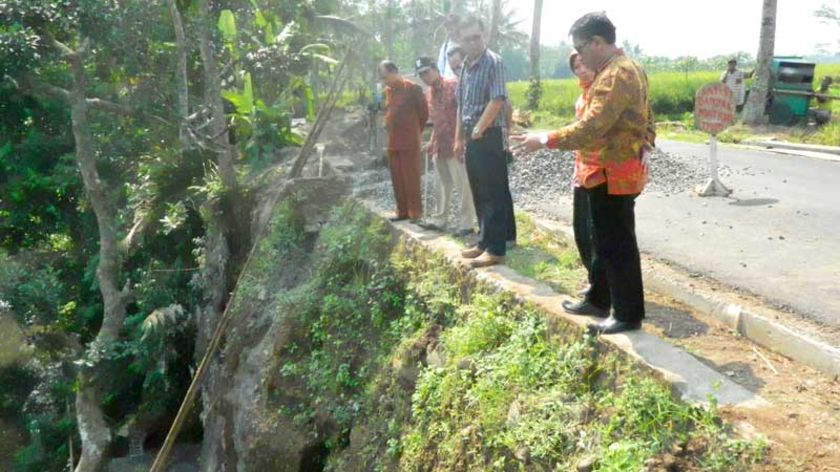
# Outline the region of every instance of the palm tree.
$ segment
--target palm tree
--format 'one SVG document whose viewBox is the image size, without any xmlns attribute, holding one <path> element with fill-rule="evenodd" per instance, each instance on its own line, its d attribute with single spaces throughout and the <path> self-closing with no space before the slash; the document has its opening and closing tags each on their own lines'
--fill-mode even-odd
<svg viewBox="0 0 840 472">
<path fill-rule="evenodd" d="M 830 25 L 835 22 L 840 31 L 840 0 L 836 1 L 837 7 L 832 7 L 827 4 L 823 4 L 818 10 L 814 12 L 815 16 L 821 19 L 823 23 Z M 837 46 L 837 54 L 840 55 L 840 37 L 838 37 Z"/>
<path fill-rule="evenodd" d="M 744 121 L 749 124 L 762 124 L 765 111 L 766 99 L 769 89 L 771 64 L 774 53 L 777 6 L 777 0 L 763 0 L 762 21 L 760 37 L 760 45 L 757 58 L 756 77 L 744 111 Z"/>
<path fill-rule="evenodd" d="M 503 12 L 502 11 L 502 0 L 492 0 L 490 15 L 490 29 L 488 41 L 488 45 L 493 51 L 498 51 L 500 26 L 502 19 Z"/>
<path fill-rule="evenodd" d="M 498 23 L 496 26 L 496 43 L 489 47 L 493 50 L 499 52 L 506 49 L 515 49 L 524 47 L 528 40 L 528 35 L 519 27 L 522 20 L 514 21 L 514 13 L 505 0 L 501 0 L 500 5 L 500 9 L 501 13 L 498 17 Z"/>
<path fill-rule="evenodd" d="M 532 25 L 532 30 L 530 42 L 530 49 L 529 53 L 531 70 L 530 75 L 530 81 L 527 93 L 528 103 L 528 109 L 537 111 L 542 94 L 542 90 L 540 76 L 540 30 L 541 26 L 542 0 L 535 0 L 534 5 L 534 13 Z"/>
<path fill-rule="evenodd" d="M 534 0 L 534 10 L 532 26 L 532 31 L 530 43 L 530 54 L 531 78 L 539 81 L 540 77 L 539 59 L 540 53 L 540 35 L 542 6 L 543 2 L 542 0 Z"/>
</svg>

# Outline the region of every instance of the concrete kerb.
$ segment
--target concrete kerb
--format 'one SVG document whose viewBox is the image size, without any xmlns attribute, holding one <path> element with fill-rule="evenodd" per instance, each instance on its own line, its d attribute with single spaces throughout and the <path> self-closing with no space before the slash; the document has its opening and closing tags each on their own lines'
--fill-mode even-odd
<svg viewBox="0 0 840 472">
<path fill-rule="evenodd" d="M 698 404 L 707 404 L 710 396 L 715 397 L 719 404 L 742 408 L 763 408 L 770 405 L 767 401 L 711 368 L 683 350 L 657 337 L 642 331 L 636 331 L 617 335 L 599 337 L 599 342 L 609 349 L 614 349 L 660 377 L 671 386 L 681 400 Z M 592 318 L 569 315 L 562 308 L 562 302 L 570 298 L 557 293 L 547 285 L 521 275 L 506 266 L 498 266 L 485 269 L 470 270 L 477 282 L 495 289 L 511 293 L 519 300 L 537 307 L 552 319 L 583 332 L 587 323 L 592 322 Z M 438 233 L 424 230 L 407 222 L 389 222 L 391 230 L 411 244 L 418 244 L 429 250 L 443 255 L 447 261 L 459 270 L 466 270 L 466 264 L 460 256 L 462 248 L 458 243 Z M 387 214 L 378 211 L 368 202 L 363 202 L 371 212 L 387 220 Z"/>
<path fill-rule="evenodd" d="M 743 306 L 725 299 L 718 293 L 708 290 L 699 289 L 689 276 L 665 264 L 645 257 L 643 264 L 646 287 L 655 292 L 672 298 L 692 308 L 702 314 L 710 316 L 729 327 L 740 335 L 753 342 L 813 368 L 829 376 L 840 376 L 840 349 L 784 325 Z M 561 235 L 573 241 L 573 233 L 569 226 L 557 222 L 535 219 L 536 227 L 545 232 Z"/>
<path fill-rule="evenodd" d="M 755 146 L 767 149 L 781 149 L 786 150 L 811 152 L 825 154 L 831 154 L 836 156 L 840 156 L 840 147 L 836 146 L 818 145 L 785 142 L 781 141 L 763 140 L 747 140 L 744 144 Z"/>
<path fill-rule="evenodd" d="M 783 148 L 769 148 L 747 144 L 731 144 L 727 147 L 741 148 L 740 149 L 768 152 L 781 155 L 800 157 L 830 161 L 840 162 L 840 155 L 831 153 Z"/>
</svg>

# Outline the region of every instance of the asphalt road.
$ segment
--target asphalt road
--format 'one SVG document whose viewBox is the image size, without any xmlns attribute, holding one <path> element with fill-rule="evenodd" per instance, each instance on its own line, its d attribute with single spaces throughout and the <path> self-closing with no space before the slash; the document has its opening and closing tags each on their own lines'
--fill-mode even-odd
<svg viewBox="0 0 840 472">
<path fill-rule="evenodd" d="M 669 196 L 651 191 L 643 193 L 637 201 L 637 230 L 641 251 L 758 295 L 778 305 L 783 305 L 831 329 L 840 329 L 840 163 L 809 158 L 719 146 L 720 165 L 726 167 L 721 181 L 735 192 L 728 198 L 701 198 L 688 191 Z M 708 157 L 708 145 L 664 141 L 657 144 L 666 152 L 694 157 L 704 163 Z M 572 215 L 568 197 L 555 208 L 559 216 Z"/>
</svg>

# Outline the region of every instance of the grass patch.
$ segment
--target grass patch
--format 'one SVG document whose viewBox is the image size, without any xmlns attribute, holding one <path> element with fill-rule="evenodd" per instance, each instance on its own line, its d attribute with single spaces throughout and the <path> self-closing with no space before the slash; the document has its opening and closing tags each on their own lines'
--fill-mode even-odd
<svg viewBox="0 0 840 472">
<path fill-rule="evenodd" d="M 360 207 L 349 203 L 335 214 L 314 245 L 311 274 L 296 289 L 283 295 L 277 311 L 287 317 L 295 334 L 280 348 L 280 371 L 285 383 L 278 386 L 278 395 L 293 395 L 279 410 L 297 425 L 324 436 L 329 452 L 327 470 L 485 471 L 498 470 L 573 470 L 580 459 L 591 458 L 597 471 L 637 470 L 678 446 L 684 451 L 680 460 L 696 469 L 726 471 L 745 470 L 763 458 L 764 444 L 734 439 L 732 429 L 720 420 L 713 399 L 708 410 L 674 401 L 669 388 L 579 332 L 551 330 L 543 312 L 480 286 L 463 291 L 462 274 L 419 246 L 391 245 L 388 229 Z M 572 289 L 581 276 L 573 249 L 562 241 L 540 233 L 527 217 L 519 214 L 520 248 L 511 251 L 511 261 L 561 287 Z M 281 253 L 300 239 L 284 235 L 289 225 L 278 224 L 279 237 L 269 239 Z M 324 431 L 323 424 L 336 425 Z M 539 269 L 543 263 L 553 270 Z"/>
<path fill-rule="evenodd" d="M 463 321 L 443 333 L 443 342 L 448 362 L 443 366 L 423 370 L 412 398 L 412 416 L 401 438 L 400 470 L 574 470 L 581 460 L 591 460 L 598 471 L 639 470 L 669 451 L 689 449 L 693 452 L 683 457 L 684 464 L 700 470 L 730 471 L 747 469 L 761 460 L 766 444 L 732 439 L 731 429 L 720 421 L 714 402 L 709 410 L 676 402 L 667 387 L 637 371 L 613 354 L 600 351 L 592 339 L 583 337 L 563 338 L 550 335 L 544 316 L 501 295 L 480 295 L 470 304 L 462 307 Z M 488 326 L 488 313 L 494 313 Z"/>
<path fill-rule="evenodd" d="M 658 122 L 679 122 L 683 125 L 659 125 L 658 134 L 659 138 L 695 142 L 705 142 L 709 137 L 694 129 L 693 117 L 694 97 L 698 89 L 705 84 L 718 81 L 721 71 L 700 71 L 691 73 L 671 72 L 658 72 L 650 74 L 651 104 Z M 800 125 L 791 127 L 753 128 L 742 125 L 734 126 L 719 136 L 719 141 L 727 143 L 740 143 L 750 139 L 771 137 L 779 140 L 801 143 L 840 146 L 840 100 L 832 100 L 829 105 L 832 112 L 832 122 L 817 129 Z M 581 91 L 575 79 L 543 80 L 543 98 L 538 109 L 531 114 L 532 129 L 555 129 L 574 121 L 574 104 Z M 824 76 L 831 76 L 836 79 L 828 94 L 840 97 L 840 64 L 820 64 L 816 67 L 814 85 L 816 89 Z M 527 100 L 525 93 L 529 83 L 522 81 L 508 84 L 511 101 L 516 108 L 526 109 Z M 811 105 L 816 108 L 816 101 Z"/>
<path fill-rule="evenodd" d="M 675 72 L 662 72 L 650 74 L 651 104 L 658 119 L 679 119 L 684 113 L 693 111 L 694 95 L 701 86 L 719 79 L 720 72 L 696 72 L 687 74 Z M 552 121 L 545 115 L 571 120 L 574 116 L 574 104 L 581 91 L 576 79 L 543 80 L 543 96 L 538 110 L 534 117 L 537 123 Z M 511 100 L 515 108 L 526 109 L 527 100 L 525 94 L 528 85 L 527 80 L 508 84 Z"/>
<path fill-rule="evenodd" d="M 516 217 L 518 238 L 517 247 L 507 253 L 506 264 L 513 269 L 523 275 L 544 282 L 560 293 L 571 294 L 576 293 L 585 277 L 585 272 L 579 260 L 577 249 L 565 238 L 538 230 L 531 217 L 523 213 L 518 213 Z"/>
</svg>

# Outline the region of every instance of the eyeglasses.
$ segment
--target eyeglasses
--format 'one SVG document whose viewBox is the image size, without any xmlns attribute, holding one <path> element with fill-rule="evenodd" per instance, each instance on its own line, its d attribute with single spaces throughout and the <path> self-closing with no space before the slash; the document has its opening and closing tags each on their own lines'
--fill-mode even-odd
<svg viewBox="0 0 840 472">
<path fill-rule="evenodd" d="M 584 48 L 591 43 L 593 39 L 591 37 L 590 39 L 580 44 L 574 44 L 573 46 L 576 51 L 580 53 L 583 49 Z"/>
<path fill-rule="evenodd" d="M 461 39 L 465 42 L 473 43 L 478 41 L 481 40 L 482 36 L 479 32 L 478 34 L 474 34 L 469 36 L 465 36 Z"/>
</svg>

